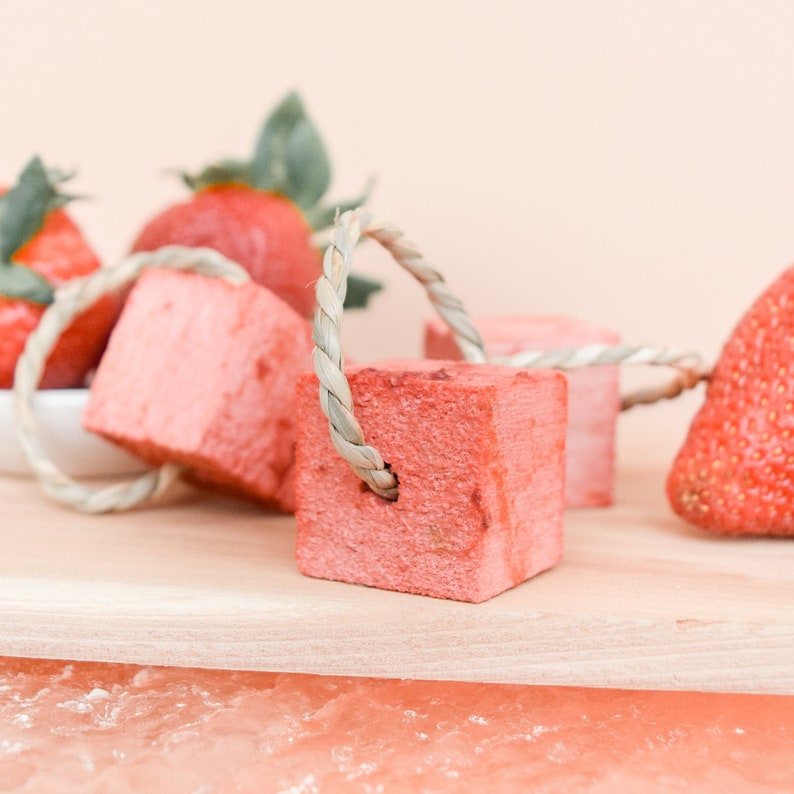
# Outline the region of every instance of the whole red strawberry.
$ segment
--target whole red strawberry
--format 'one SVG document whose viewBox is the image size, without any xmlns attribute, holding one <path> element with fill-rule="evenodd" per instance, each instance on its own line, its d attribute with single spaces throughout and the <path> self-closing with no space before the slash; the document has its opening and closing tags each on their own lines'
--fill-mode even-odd
<svg viewBox="0 0 794 794">
<path fill-rule="evenodd" d="M 182 175 L 194 194 L 190 199 L 167 209 L 147 224 L 133 244 L 132 251 L 151 251 L 170 244 L 213 248 L 246 268 L 253 279 L 278 295 L 304 316 L 309 317 L 315 309 L 314 285 L 322 271 L 322 254 L 312 240 L 313 231 L 327 226 L 332 222 L 336 206 L 323 206 L 322 200 L 330 181 L 330 165 L 325 149 L 298 96 L 292 92 L 279 104 L 267 119 L 250 161 L 227 160 L 209 167 L 197 175 Z M 367 280 L 353 277 L 348 287 L 348 306 L 362 306 L 379 285 Z M 342 211 L 363 202 L 363 196 L 354 201 L 339 204 Z"/>
<path fill-rule="evenodd" d="M 25 167 L 16 185 L 0 196 L 0 388 L 12 388 L 16 363 L 23 350 L 28 336 L 37 325 L 47 305 L 53 301 L 54 288 L 74 278 L 86 275 L 100 267 L 100 262 L 76 226 L 62 208 L 70 198 L 59 193 L 56 184 L 64 178 L 48 171 L 36 156 Z M 107 296 L 76 318 L 66 330 L 48 358 L 40 388 L 68 388 L 84 385 L 87 374 L 97 365 L 118 312 L 117 300 Z"/>
<path fill-rule="evenodd" d="M 675 461 L 667 481 L 667 494 L 674 511 L 691 523 L 720 533 L 794 536 L 794 271 L 794 266 L 786 271 L 761 295 L 741 321 L 726 344 L 712 375 L 704 404 L 692 423 L 688 436 Z"/>
</svg>

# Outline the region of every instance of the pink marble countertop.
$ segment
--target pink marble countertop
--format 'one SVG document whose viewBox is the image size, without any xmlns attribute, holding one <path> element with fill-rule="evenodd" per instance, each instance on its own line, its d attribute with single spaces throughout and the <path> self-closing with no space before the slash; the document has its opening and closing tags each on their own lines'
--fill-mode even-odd
<svg viewBox="0 0 794 794">
<path fill-rule="evenodd" d="M 318 676 L 281 673 L 244 672 L 0 658 L 0 791 L 74 793 L 164 791 L 174 794 L 221 794 L 227 792 L 422 792 L 447 791 L 619 792 L 652 791 L 723 792 L 782 792 L 794 790 L 794 696 L 666 692 Z"/>
</svg>

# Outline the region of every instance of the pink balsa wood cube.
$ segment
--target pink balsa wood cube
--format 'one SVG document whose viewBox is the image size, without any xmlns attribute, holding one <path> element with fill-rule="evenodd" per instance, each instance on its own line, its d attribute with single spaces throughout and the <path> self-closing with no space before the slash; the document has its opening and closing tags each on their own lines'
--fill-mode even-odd
<svg viewBox="0 0 794 794">
<path fill-rule="evenodd" d="M 294 512 L 294 385 L 298 372 L 311 366 L 311 326 L 272 292 L 252 282 L 238 286 L 200 275 L 155 269 L 142 275 L 132 291 L 93 382 L 84 418 L 84 426 L 125 448 L 155 466 L 169 461 L 189 466 L 188 478 L 215 489 L 255 498 L 276 509 Z"/>
<path fill-rule="evenodd" d="M 618 367 L 600 366 L 566 372 L 569 384 L 568 403 L 569 407 L 567 449 L 566 505 L 570 507 L 603 506 L 613 503 L 615 459 L 615 427 L 620 404 Z M 486 353 L 489 357 L 508 356 L 523 351 L 575 347 L 597 343 L 609 345 L 619 343 L 619 337 L 615 332 L 574 319 L 557 316 L 516 316 L 510 317 L 474 319 L 474 323 L 483 337 Z M 438 319 L 431 319 L 425 326 L 425 355 L 432 359 L 460 359 L 461 354 L 447 326 Z"/>
<path fill-rule="evenodd" d="M 297 557 L 299 570 L 306 575 L 455 600 L 481 602 L 552 566 L 560 559 L 562 548 L 566 406 L 566 378 L 556 371 L 522 371 L 506 367 L 412 360 L 348 368 L 356 415 L 368 443 L 379 451 L 400 480 L 398 501 L 388 502 L 365 486 L 332 447 L 327 422 L 318 404 L 318 382 L 312 373 L 300 375 L 297 392 L 298 428 L 296 489 L 297 495 Z"/>
</svg>

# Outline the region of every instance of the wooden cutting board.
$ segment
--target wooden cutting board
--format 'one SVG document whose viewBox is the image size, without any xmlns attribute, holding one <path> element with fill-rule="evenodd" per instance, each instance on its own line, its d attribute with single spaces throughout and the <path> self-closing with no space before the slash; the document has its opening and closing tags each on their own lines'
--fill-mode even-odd
<svg viewBox="0 0 794 794">
<path fill-rule="evenodd" d="M 449 602 L 302 577 L 293 565 L 294 519 L 264 513 L 255 506 L 208 496 L 184 487 L 157 507 L 113 516 L 83 516 L 49 502 L 32 479 L 0 478 L 0 655 L 329 674 L 650 689 L 794 694 L 794 543 L 784 540 L 718 540 L 680 522 L 669 511 L 662 495 L 663 470 L 634 465 L 620 474 L 615 507 L 567 511 L 565 560 L 556 568 L 481 605 Z"/>
</svg>

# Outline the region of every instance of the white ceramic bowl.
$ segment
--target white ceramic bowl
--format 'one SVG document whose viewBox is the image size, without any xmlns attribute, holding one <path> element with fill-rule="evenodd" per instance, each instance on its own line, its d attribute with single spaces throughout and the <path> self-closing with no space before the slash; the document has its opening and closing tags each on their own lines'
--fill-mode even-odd
<svg viewBox="0 0 794 794">
<path fill-rule="evenodd" d="M 140 472 L 146 470 L 146 464 L 99 437 L 82 428 L 81 418 L 88 396 L 88 389 L 40 390 L 33 397 L 34 414 L 37 422 L 39 441 L 50 458 L 64 473 L 75 477 L 110 476 Z M 31 475 L 32 471 L 18 443 L 14 428 L 13 391 L 0 388 L 0 473 Z"/>
</svg>

